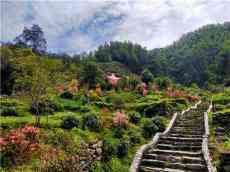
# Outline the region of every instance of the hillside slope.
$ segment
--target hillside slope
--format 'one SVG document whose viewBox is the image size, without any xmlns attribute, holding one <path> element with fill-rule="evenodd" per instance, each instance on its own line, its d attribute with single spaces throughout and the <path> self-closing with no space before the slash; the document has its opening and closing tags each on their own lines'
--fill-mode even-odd
<svg viewBox="0 0 230 172">
<path fill-rule="evenodd" d="M 94 53 L 98 62 L 104 62 L 117 61 L 126 65 L 130 68 L 130 70 L 136 73 L 140 73 L 143 69 L 148 68 L 156 76 L 166 75 L 178 82 L 182 84 L 188 85 L 195 83 L 200 86 L 206 86 L 210 83 L 224 83 L 229 82 L 230 70 L 230 22 L 223 23 L 225 24 L 207 25 L 193 32 L 188 33 L 183 36 L 177 41 L 170 46 L 163 48 L 149 51 L 138 45 L 127 42 L 111 42 L 99 47 Z"/>
<path fill-rule="evenodd" d="M 153 62 L 158 62 L 165 68 L 164 73 L 168 75 L 180 83 L 189 85 L 194 82 L 201 86 L 205 86 L 208 82 L 215 83 L 221 83 L 228 79 L 230 75 L 230 23 L 226 23 L 222 25 L 209 25 L 205 26 L 194 32 L 189 33 L 185 35 L 179 40 L 172 45 L 166 48 L 161 49 L 157 52 L 153 49 Z M 154 63 L 149 67 L 154 67 Z"/>
</svg>

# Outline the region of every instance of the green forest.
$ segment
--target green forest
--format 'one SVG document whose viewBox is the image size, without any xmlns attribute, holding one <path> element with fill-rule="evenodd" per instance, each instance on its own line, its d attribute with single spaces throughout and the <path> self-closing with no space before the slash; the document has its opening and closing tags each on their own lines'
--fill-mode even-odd
<svg viewBox="0 0 230 172">
<path fill-rule="evenodd" d="M 128 172 L 137 151 L 141 146 L 151 141 L 157 132 L 164 132 L 171 120 L 175 112 L 179 113 L 192 106 L 200 100 L 213 105 L 212 111 L 208 113 L 210 135 L 209 136 L 209 149 L 212 162 L 219 172 L 229 169 L 230 135 L 230 23 L 205 25 L 195 31 L 186 34 L 169 46 L 150 50 L 140 45 L 129 42 L 109 42 L 99 46 L 96 50 L 86 53 L 77 54 L 59 53 L 51 53 L 47 51 L 47 42 L 42 29 L 39 25 L 34 25 L 29 28 L 25 27 L 22 33 L 9 43 L 2 43 L 0 48 L 1 56 L 1 100 L 0 119 L 1 123 L 0 150 L 0 171 L 25 172 L 39 171 L 44 172 Z"/>
</svg>

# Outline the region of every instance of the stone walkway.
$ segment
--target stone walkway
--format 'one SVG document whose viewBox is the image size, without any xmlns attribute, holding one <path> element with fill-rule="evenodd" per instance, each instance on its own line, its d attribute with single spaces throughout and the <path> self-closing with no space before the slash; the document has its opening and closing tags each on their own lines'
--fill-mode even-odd
<svg viewBox="0 0 230 172">
<path fill-rule="evenodd" d="M 202 151 L 202 140 L 205 133 L 204 118 L 204 112 L 207 111 L 208 105 L 206 104 L 201 104 L 196 108 L 191 109 L 183 114 L 178 115 L 175 122 L 173 126 L 167 134 L 160 136 L 158 140 L 156 145 L 152 146 L 145 150 L 141 158 L 138 170 L 140 172 L 193 172 L 204 172 L 208 171 L 208 169 Z"/>
</svg>

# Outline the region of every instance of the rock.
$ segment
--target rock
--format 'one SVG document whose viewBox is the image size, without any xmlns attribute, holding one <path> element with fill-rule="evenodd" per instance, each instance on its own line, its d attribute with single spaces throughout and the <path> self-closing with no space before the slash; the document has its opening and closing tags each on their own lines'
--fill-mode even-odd
<svg viewBox="0 0 230 172">
<path fill-rule="evenodd" d="M 97 149 L 96 150 L 97 154 L 100 155 L 102 154 L 102 150 L 103 149 L 99 148 Z"/>
<path fill-rule="evenodd" d="M 103 141 L 99 141 L 98 144 L 99 147 L 102 147 L 103 145 Z"/>
</svg>

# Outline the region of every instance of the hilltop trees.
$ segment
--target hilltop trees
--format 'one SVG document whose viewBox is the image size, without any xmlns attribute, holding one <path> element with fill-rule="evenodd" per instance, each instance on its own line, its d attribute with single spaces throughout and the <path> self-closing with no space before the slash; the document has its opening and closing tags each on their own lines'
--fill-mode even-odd
<svg viewBox="0 0 230 172">
<path fill-rule="evenodd" d="M 223 48 L 221 50 L 219 56 L 220 54 L 220 59 L 219 66 L 218 66 L 220 69 L 220 73 L 223 77 L 226 82 L 228 81 L 226 80 L 230 80 L 230 40 L 229 40 L 225 42 Z"/>
<path fill-rule="evenodd" d="M 87 62 L 83 64 L 82 69 L 80 72 L 80 80 L 81 82 L 86 84 L 88 88 L 92 88 L 96 86 L 96 84 L 101 82 L 102 75 L 102 71 L 98 68 L 97 64 L 93 62 Z"/>
<path fill-rule="evenodd" d="M 0 67 L 0 71 L 1 75 L 0 80 L 1 85 L 0 89 L 0 93 L 3 94 L 10 95 L 12 93 L 13 89 L 14 82 L 13 73 L 13 67 L 11 62 L 12 52 L 8 47 L 2 46 L 4 47 L 0 47 L 1 56 L 0 57 L 1 64 Z"/>
<path fill-rule="evenodd" d="M 30 28 L 25 27 L 20 35 L 16 37 L 14 41 L 15 41 L 16 45 L 24 47 L 28 47 L 33 49 L 32 50 L 36 53 L 41 55 L 46 53 L 47 45 L 46 38 L 45 40 L 44 34 L 40 26 L 38 25 L 34 25 Z"/>
<path fill-rule="evenodd" d="M 153 80 L 153 76 L 151 72 L 147 69 L 144 69 L 142 73 L 141 78 L 143 82 L 148 83 L 152 81 Z"/>
</svg>

